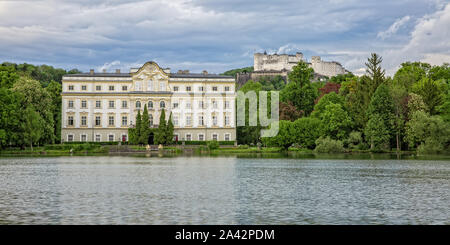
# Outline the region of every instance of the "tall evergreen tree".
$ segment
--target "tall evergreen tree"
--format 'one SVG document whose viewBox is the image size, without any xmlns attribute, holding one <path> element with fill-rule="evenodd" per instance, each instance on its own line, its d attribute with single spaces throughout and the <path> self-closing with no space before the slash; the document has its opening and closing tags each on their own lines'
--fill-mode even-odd
<svg viewBox="0 0 450 245">
<path fill-rule="evenodd" d="M 371 101 L 367 110 L 367 116 L 370 122 L 370 120 L 375 117 L 380 117 L 384 121 L 384 125 L 390 137 L 392 137 L 394 130 L 395 108 L 393 103 L 393 99 L 390 93 L 389 89 L 386 85 L 382 84 L 377 89 L 372 97 Z M 376 120 L 372 120 L 373 123 L 378 122 L 378 118 Z"/>
<path fill-rule="evenodd" d="M 367 72 L 370 79 L 369 87 L 370 89 L 370 96 L 375 92 L 378 86 L 384 82 L 385 77 L 385 70 L 381 68 L 382 57 L 375 53 L 372 53 L 370 58 L 368 58 L 368 62 L 365 63 L 366 67 L 366 72 Z"/>
<path fill-rule="evenodd" d="M 173 142 L 173 138 L 174 126 L 172 120 L 172 113 L 170 113 L 169 119 L 167 124 L 165 132 L 166 132 L 166 144 L 172 144 Z"/>
<path fill-rule="evenodd" d="M 166 110 L 162 109 L 159 121 L 158 129 L 155 136 L 155 143 L 158 144 L 166 144 L 166 129 L 167 129 L 165 117 L 165 111 Z"/>
<path fill-rule="evenodd" d="M 138 112 L 138 113 L 136 117 L 135 132 L 135 143 L 140 144 L 141 144 L 140 138 L 141 134 L 141 129 L 142 119 L 141 114 L 139 109 Z"/>
<path fill-rule="evenodd" d="M 143 144 L 147 144 L 150 132 L 149 123 L 149 116 L 147 106 L 145 103 L 141 120 L 140 133 L 139 141 Z"/>
</svg>

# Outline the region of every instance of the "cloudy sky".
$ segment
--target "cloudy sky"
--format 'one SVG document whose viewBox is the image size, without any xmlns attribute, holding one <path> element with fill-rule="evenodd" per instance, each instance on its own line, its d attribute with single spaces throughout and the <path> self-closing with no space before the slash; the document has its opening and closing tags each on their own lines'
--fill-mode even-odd
<svg viewBox="0 0 450 245">
<path fill-rule="evenodd" d="M 364 72 L 364 63 L 370 52 L 377 52 L 384 57 L 383 65 L 390 75 L 403 61 L 424 61 L 435 65 L 450 61 L 450 0 L 388 0 L 366 1 L 344 0 L 291 0 L 266 1 L 260 0 L 160 0 L 151 1 L 131 0 L 0 0 L 0 62 L 8 61 L 18 63 L 47 64 L 68 69 L 77 68 L 86 72 L 91 68 L 112 70 L 118 68 L 127 70 L 131 67 L 136 67 L 150 60 L 156 61 L 163 67 L 169 67 L 173 70 L 186 69 L 196 72 L 204 70 L 217 73 L 230 69 L 253 65 L 253 52 L 284 53 L 303 52 L 308 60 L 313 55 L 321 55 L 322 59 L 339 61 L 348 69 L 357 74 Z"/>
</svg>

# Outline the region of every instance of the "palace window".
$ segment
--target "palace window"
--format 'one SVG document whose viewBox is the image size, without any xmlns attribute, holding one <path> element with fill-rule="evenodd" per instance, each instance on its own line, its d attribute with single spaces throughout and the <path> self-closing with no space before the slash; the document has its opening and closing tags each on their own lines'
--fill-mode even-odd
<svg viewBox="0 0 450 245">
<path fill-rule="evenodd" d="M 214 91 L 218 91 L 218 87 L 217 86 L 213 86 L 215 87 L 212 87 L 213 92 Z"/>
<path fill-rule="evenodd" d="M 191 126 L 192 120 L 191 116 L 186 116 L 186 126 Z"/>
<path fill-rule="evenodd" d="M 135 85 L 135 90 L 137 91 L 141 91 L 142 90 L 142 86 L 141 82 L 136 82 Z"/>
<path fill-rule="evenodd" d="M 136 101 L 136 108 L 141 108 L 141 102 L 140 101 Z"/>
<path fill-rule="evenodd" d="M 96 101 L 96 108 L 101 108 L 101 101 Z"/>
<path fill-rule="evenodd" d="M 74 90 L 74 86 L 73 85 L 69 85 L 68 88 L 69 91 L 73 91 Z"/>
<path fill-rule="evenodd" d="M 83 134 L 81 136 L 81 142 L 86 142 L 87 140 L 87 135 Z"/>
<path fill-rule="evenodd" d="M 204 126 L 204 117 L 203 116 L 199 116 L 199 126 Z"/>
<path fill-rule="evenodd" d="M 186 141 L 191 141 L 192 139 L 191 134 L 186 134 Z"/>
<path fill-rule="evenodd" d="M 160 103 L 160 108 L 165 108 L 165 103 L 166 102 L 162 101 Z"/>
<path fill-rule="evenodd" d="M 96 91 L 101 91 L 101 85 L 97 85 L 96 87 Z"/>
<path fill-rule="evenodd" d="M 111 85 L 110 87 L 109 85 L 109 91 L 114 91 L 115 89 L 115 87 Z"/>
<path fill-rule="evenodd" d="M 74 121 L 73 116 L 69 116 L 68 119 L 68 124 L 69 126 L 73 126 L 74 125 Z"/>
<path fill-rule="evenodd" d="M 81 124 L 82 126 L 86 126 L 87 124 L 87 117 L 86 116 L 82 116 L 81 119 Z"/>
<path fill-rule="evenodd" d="M 109 108 L 114 108 L 115 106 L 115 101 L 109 101 Z"/>
<path fill-rule="evenodd" d="M 212 116 L 213 126 L 217 126 L 217 116 Z"/>
<path fill-rule="evenodd" d="M 218 135 L 217 134 L 213 134 L 212 137 L 213 140 L 217 141 L 218 139 Z"/>
<path fill-rule="evenodd" d="M 127 126 L 128 122 L 127 121 L 127 116 L 123 116 L 122 119 L 122 126 Z"/>
<path fill-rule="evenodd" d="M 81 107 L 83 108 L 87 108 L 87 101 L 83 100 L 82 102 L 81 100 Z"/>
<path fill-rule="evenodd" d="M 151 114 L 149 114 L 149 125 L 152 126 L 153 126 L 153 122 L 154 124 L 153 119 L 153 115 Z"/>
<path fill-rule="evenodd" d="M 150 79 L 147 83 L 147 91 L 152 91 L 153 89 L 153 81 L 151 80 Z"/>
<path fill-rule="evenodd" d="M 84 85 L 81 87 L 83 91 L 86 91 L 87 90 L 87 86 L 85 85 Z"/>
<path fill-rule="evenodd" d="M 153 108 L 153 103 L 154 102 L 150 101 L 148 103 L 148 108 L 151 109 Z"/>
<path fill-rule="evenodd" d="M 186 86 L 186 91 L 191 91 L 191 86 Z"/>
<path fill-rule="evenodd" d="M 229 116 L 225 116 L 225 125 L 228 126 L 230 125 L 230 117 Z"/>
<path fill-rule="evenodd" d="M 71 99 L 69 102 L 68 100 L 68 108 L 73 108 L 74 107 L 74 103 Z"/>
<path fill-rule="evenodd" d="M 173 116 L 173 124 L 176 126 L 178 126 L 179 123 L 178 116 L 174 115 L 176 116 Z"/>
<path fill-rule="evenodd" d="M 202 86 L 200 86 L 199 89 L 199 91 L 204 91 L 204 87 Z"/>
<path fill-rule="evenodd" d="M 109 121 L 108 119 L 109 125 L 110 126 L 114 126 L 114 116 L 109 116 Z"/>
<path fill-rule="evenodd" d="M 95 126 L 100 126 L 101 124 L 101 117 L 100 116 L 96 116 L 95 119 Z"/>
<path fill-rule="evenodd" d="M 95 139 L 96 142 L 100 142 L 101 140 L 101 135 L 100 134 L 96 134 Z"/>
<path fill-rule="evenodd" d="M 199 142 L 200 141 L 204 141 L 204 134 L 199 134 L 198 137 Z"/>
<path fill-rule="evenodd" d="M 166 89 L 165 82 L 160 82 L 160 91 L 165 91 Z"/>
<path fill-rule="evenodd" d="M 113 134 L 109 134 L 108 136 L 108 140 L 111 142 L 114 141 L 114 135 Z"/>
<path fill-rule="evenodd" d="M 230 141 L 230 134 L 228 133 L 226 134 L 225 135 L 225 141 Z"/>
<path fill-rule="evenodd" d="M 225 91 L 230 91 L 230 87 L 228 86 L 226 86 L 225 89 Z"/>
<path fill-rule="evenodd" d="M 74 138 L 75 137 L 71 134 L 69 134 L 67 138 L 68 142 L 72 142 Z"/>
<path fill-rule="evenodd" d="M 230 101 L 225 101 L 224 104 L 225 109 L 229 109 L 230 107 Z"/>
<path fill-rule="evenodd" d="M 186 109 L 191 109 L 191 103 L 190 102 L 186 102 Z"/>
<path fill-rule="evenodd" d="M 127 108 L 127 106 L 128 108 L 127 101 L 122 101 L 122 108 Z"/>
<path fill-rule="evenodd" d="M 127 86 L 122 86 L 122 91 L 127 91 Z"/>
<path fill-rule="evenodd" d="M 174 86 L 173 89 L 173 91 L 179 91 L 179 87 L 178 86 Z"/>
<path fill-rule="evenodd" d="M 217 101 L 213 100 L 212 102 L 213 106 L 213 109 L 217 109 L 218 108 L 217 104 L 218 105 Z"/>
<path fill-rule="evenodd" d="M 199 107 L 198 105 L 199 109 L 205 109 L 205 105 L 203 101 L 199 101 Z"/>
<path fill-rule="evenodd" d="M 172 104 L 174 105 L 172 106 L 174 110 L 175 109 L 178 108 L 178 104 L 179 105 L 177 102 Z"/>
</svg>

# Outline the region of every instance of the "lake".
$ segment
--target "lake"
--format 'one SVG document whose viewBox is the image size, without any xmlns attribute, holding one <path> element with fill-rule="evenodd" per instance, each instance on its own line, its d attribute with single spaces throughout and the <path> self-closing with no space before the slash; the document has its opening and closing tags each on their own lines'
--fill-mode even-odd
<svg viewBox="0 0 450 245">
<path fill-rule="evenodd" d="M 342 159 L 252 158 L 183 156 L 175 157 L 85 156 L 66 156 L 62 157 L 14 157 L 0 158 L 0 224 L 450 224 L 450 160 Z"/>
</svg>

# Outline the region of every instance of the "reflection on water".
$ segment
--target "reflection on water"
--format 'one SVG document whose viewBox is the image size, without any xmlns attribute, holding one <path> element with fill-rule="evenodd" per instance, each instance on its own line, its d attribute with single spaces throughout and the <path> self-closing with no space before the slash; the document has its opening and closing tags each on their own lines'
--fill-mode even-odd
<svg viewBox="0 0 450 245">
<path fill-rule="evenodd" d="M 266 159 L 227 157 L 175 157 L 171 158 L 139 157 L 73 157 L 40 158 L 0 158 L 0 224 L 450 224 L 450 161 L 409 160 L 323 159 Z"/>
</svg>

